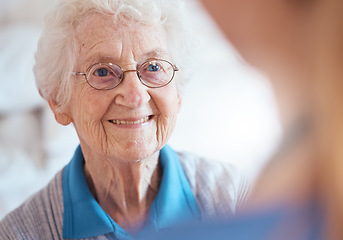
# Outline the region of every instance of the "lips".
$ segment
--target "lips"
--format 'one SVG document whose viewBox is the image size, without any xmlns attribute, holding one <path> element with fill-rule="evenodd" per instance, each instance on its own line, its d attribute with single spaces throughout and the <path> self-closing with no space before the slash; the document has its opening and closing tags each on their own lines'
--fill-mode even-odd
<svg viewBox="0 0 343 240">
<path fill-rule="evenodd" d="M 122 120 L 109 120 L 109 122 L 110 122 L 117 125 L 136 125 L 141 124 L 147 122 L 151 119 L 152 119 L 153 115 L 149 115 L 151 116 L 144 117 L 140 119 L 134 121 Z"/>
</svg>

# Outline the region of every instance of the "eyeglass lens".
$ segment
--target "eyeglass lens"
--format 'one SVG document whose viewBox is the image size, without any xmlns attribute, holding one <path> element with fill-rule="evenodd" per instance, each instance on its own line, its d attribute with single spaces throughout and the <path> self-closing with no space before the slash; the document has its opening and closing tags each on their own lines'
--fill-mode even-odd
<svg viewBox="0 0 343 240">
<path fill-rule="evenodd" d="M 167 61 L 163 60 L 159 60 L 153 59 L 154 60 L 149 60 L 143 63 L 137 67 L 137 72 L 139 78 L 143 84 L 149 87 L 154 88 L 162 87 L 166 85 L 173 79 L 174 75 L 174 68 L 172 64 Z M 97 89 L 106 90 L 114 88 L 120 84 L 124 76 L 124 73 L 120 67 L 114 64 L 106 63 L 100 63 L 90 67 L 87 72 L 87 82 L 93 87 Z"/>
</svg>

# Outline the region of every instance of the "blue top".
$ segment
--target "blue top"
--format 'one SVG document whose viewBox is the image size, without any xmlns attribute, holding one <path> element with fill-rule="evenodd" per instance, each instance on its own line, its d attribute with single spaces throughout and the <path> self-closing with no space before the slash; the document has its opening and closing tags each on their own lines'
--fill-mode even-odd
<svg viewBox="0 0 343 240">
<path fill-rule="evenodd" d="M 135 239 L 131 235 L 119 226 L 101 207 L 95 199 L 88 187 L 84 173 L 84 159 L 80 145 L 76 150 L 71 162 L 65 167 L 62 178 L 64 211 L 63 220 L 63 238 L 75 239 L 95 237 L 95 236 L 104 235 L 110 236 L 115 239 Z M 160 230 L 195 221 L 200 220 L 201 216 L 200 211 L 188 180 L 182 167 L 177 155 L 169 146 L 165 146 L 160 152 L 159 162 L 162 170 L 162 178 L 159 191 L 152 204 L 146 226 L 135 238 L 141 238 L 148 233 L 158 233 Z"/>
<path fill-rule="evenodd" d="M 202 223 L 194 223 L 174 228 L 161 231 L 151 239 L 158 240 L 190 240 L 188 239 L 205 240 L 211 239 L 220 240 L 225 240 L 229 239 L 240 240 L 264 240 L 268 239 L 287 240 L 318 240 L 323 239 L 324 227 L 322 207 L 315 198 L 308 203 L 296 207 L 292 206 L 275 205 L 269 209 L 262 209 L 256 212 L 245 213 L 244 215 L 238 215 L 226 220 L 217 221 Z"/>
</svg>

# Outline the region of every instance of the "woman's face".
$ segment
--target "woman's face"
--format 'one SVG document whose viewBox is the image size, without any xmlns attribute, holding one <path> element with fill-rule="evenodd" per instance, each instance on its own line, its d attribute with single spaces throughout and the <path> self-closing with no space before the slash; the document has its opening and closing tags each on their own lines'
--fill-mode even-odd
<svg viewBox="0 0 343 240">
<path fill-rule="evenodd" d="M 74 125 L 78 134 L 83 152 L 87 154 L 95 154 L 122 161 L 137 161 L 148 157 L 155 153 L 165 145 L 173 130 L 181 101 L 178 92 L 175 79 L 168 85 L 161 88 L 148 88 L 141 83 L 135 72 L 126 72 L 120 85 L 113 89 L 105 91 L 97 90 L 88 85 L 83 76 L 76 76 L 72 79 L 73 83 L 73 92 L 67 113 Z M 78 61 L 73 71 L 85 72 L 90 65 L 102 62 L 118 64 L 123 70 L 136 69 L 136 64 L 153 57 L 160 58 L 174 62 L 169 53 L 165 30 L 160 26 L 148 26 L 137 23 L 129 26 L 115 23 L 112 18 L 96 14 L 85 17 L 82 23 L 76 30 L 78 49 Z"/>
</svg>

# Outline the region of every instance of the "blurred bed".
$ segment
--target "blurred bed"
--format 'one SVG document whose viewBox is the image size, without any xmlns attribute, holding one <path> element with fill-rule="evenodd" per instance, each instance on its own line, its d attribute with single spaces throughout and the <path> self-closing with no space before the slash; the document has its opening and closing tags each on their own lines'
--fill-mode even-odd
<svg viewBox="0 0 343 240">
<path fill-rule="evenodd" d="M 278 142 L 281 132 L 271 90 L 265 78 L 244 63 L 221 35 L 213 23 L 199 6 L 193 2 L 194 14 L 192 21 L 196 22 L 194 31 L 198 40 L 199 54 L 193 58 L 196 66 L 194 76 L 186 88 L 182 108 L 175 131 L 169 144 L 177 150 L 189 151 L 210 158 L 233 163 L 237 166 L 249 177 L 253 179 Z M 23 200 L 42 187 L 69 161 L 78 142 L 72 126 L 64 127 L 58 125 L 48 107 L 36 91 L 32 69 L 34 62 L 34 55 L 42 24 L 42 15 L 53 1 L 43 0 L 0 0 L 0 166 L 0 219 L 7 213 L 19 205 Z"/>
</svg>

